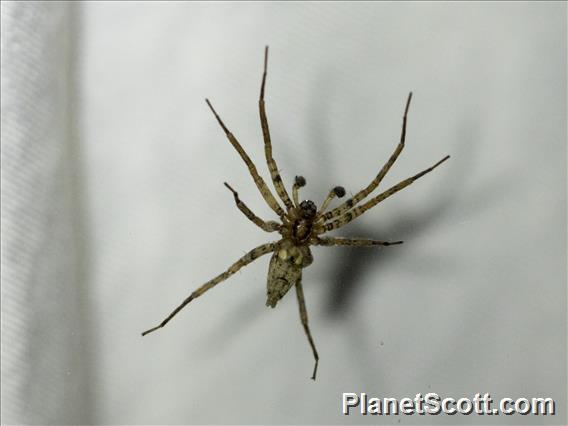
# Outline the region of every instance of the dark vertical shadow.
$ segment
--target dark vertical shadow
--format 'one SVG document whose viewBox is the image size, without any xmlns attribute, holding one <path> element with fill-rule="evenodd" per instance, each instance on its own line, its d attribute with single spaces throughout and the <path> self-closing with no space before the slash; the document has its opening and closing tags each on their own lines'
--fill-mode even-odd
<svg viewBox="0 0 568 426">
<path fill-rule="evenodd" d="M 71 212 L 76 263 L 76 308 L 78 312 L 77 334 L 75 338 L 80 339 L 80 352 L 77 356 L 79 360 L 77 374 L 81 375 L 80 384 L 77 388 L 79 395 L 74 395 L 81 407 L 70 407 L 73 417 L 69 424 L 97 424 L 97 404 L 94 390 L 97 386 L 97 375 L 94 369 L 98 343 L 93 329 L 94 319 L 94 310 L 90 304 L 92 287 L 90 265 L 92 255 L 90 246 L 91 238 L 88 222 L 87 202 L 88 198 L 85 170 L 85 154 L 83 150 L 81 109 L 82 97 L 80 81 L 82 74 L 82 63 L 81 59 L 83 18 L 83 4 L 79 2 L 67 3 L 69 17 L 67 74 L 68 72 L 67 147 L 69 162 L 69 174 L 73 212 Z"/>
</svg>

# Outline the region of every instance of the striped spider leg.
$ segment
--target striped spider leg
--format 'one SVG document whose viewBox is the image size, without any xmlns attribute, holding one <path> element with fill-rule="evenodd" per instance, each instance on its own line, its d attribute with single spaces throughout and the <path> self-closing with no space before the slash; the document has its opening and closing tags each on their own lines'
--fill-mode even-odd
<svg viewBox="0 0 568 426">
<path fill-rule="evenodd" d="M 333 190 L 328 196 L 324 203 L 316 221 L 317 232 L 321 234 L 341 227 L 350 222 L 385 199 L 408 186 L 421 177 L 430 172 L 450 158 L 449 155 L 444 158 L 432 166 L 413 176 L 402 181 L 358 207 L 356 205 L 376 189 L 397 159 L 403 149 L 405 144 L 407 120 L 409 108 L 412 97 L 412 92 L 410 92 L 407 99 L 404 111 L 401 134 L 399 143 L 390 157 L 380 170 L 376 177 L 363 189 L 347 200 L 339 206 L 329 211 L 325 212 L 325 208 L 333 196 Z M 382 244 L 374 243 L 366 239 L 320 238 L 317 245 L 345 245 L 360 246 L 383 245 L 399 244 L 403 241 L 392 243 Z M 339 218 L 331 222 L 330 221 L 339 216 Z"/>
<path fill-rule="evenodd" d="M 163 327 L 188 304 L 193 300 L 199 297 L 207 291 L 224 281 L 245 266 L 246 266 L 258 258 L 273 251 L 277 245 L 276 243 L 267 243 L 259 246 L 251 250 L 238 260 L 225 271 L 201 286 L 194 291 L 175 309 L 158 325 L 143 332 L 142 337 Z"/>
</svg>

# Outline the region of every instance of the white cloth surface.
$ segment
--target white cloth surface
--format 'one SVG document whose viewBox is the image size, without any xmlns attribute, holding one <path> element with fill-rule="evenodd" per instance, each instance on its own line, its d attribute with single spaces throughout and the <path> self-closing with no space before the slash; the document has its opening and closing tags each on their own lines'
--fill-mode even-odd
<svg viewBox="0 0 568 426">
<path fill-rule="evenodd" d="M 566 3 L 300 3 L 2 2 L 2 421 L 6 424 L 248 424 L 427 423 L 431 424 L 566 423 Z M 288 188 L 297 173 L 308 179 L 302 195 L 319 203 L 334 184 L 354 194 L 372 179 L 397 144 L 407 92 L 413 91 L 405 150 L 381 186 L 385 188 L 451 154 L 450 161 L 335 234 L 406 242 L 384 249 L 314 248 L 314 264 L 303 272 L 311 328 L 321 357 L 317 382 L 309 380 L 313 363 L 292 292 L 273 310 L 264 307 L 267 255 L 185 308 L 166 328 L 142 338 L 140 332 L 158 323 L 197 286 L 219 273 L 252 247 L 277 238 L 258 229 L 238 211 L 222 182 L 228 181 L 259 217 L 275 219 L 203 101 L 207 96 L 268 180 L 257 108 L 264 44 L 271 45 L 266 100 L 276 159 Z M 512 416 L 419 416 L 379 417 L 341 414 L 341 392 L 364 392 L 377 397 L 414 397 L 418 392 L 458 397 L 488 392 L 494 397 L 554 397 L 558 403 L 556 417 Z"/>
<path fill-rule="evenodd" d="M 12 3 L 2 2 L 2 223 L 2 422 L 7 424 L 34 423 L 83 423 L 89 420 L 89 371 L 83 363 L 89 356 L 85 342 L 89 303 L 84 296 L 86 282 L 81 275 L 82 256 L 78 190 L 74 177 L 77 165 L 75 153 L 77 140 L 71 129 L 73 113 L 70 99 L 72 90 L 70 33 L 71 19 L 69 5 L 48 2 Z"/>
</svg>

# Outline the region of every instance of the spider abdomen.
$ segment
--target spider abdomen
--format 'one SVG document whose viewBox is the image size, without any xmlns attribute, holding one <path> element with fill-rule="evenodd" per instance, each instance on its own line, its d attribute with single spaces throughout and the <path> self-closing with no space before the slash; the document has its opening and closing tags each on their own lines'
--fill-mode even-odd
<svg viewBox="0 0 568 426">
<path fill-rule="evenodd" d="M 266 306 L 275 307 L 278 302 L 289 290 L 293 286 L 301 279 L 302 269 L 310 265 L 314 261 L 308 246 L 296 246 L 289 240 L 283 240 L 279 247 L 273 254 L 269 265 L 269 269 L 267 279 L 267 299 Z"/>
</svg>

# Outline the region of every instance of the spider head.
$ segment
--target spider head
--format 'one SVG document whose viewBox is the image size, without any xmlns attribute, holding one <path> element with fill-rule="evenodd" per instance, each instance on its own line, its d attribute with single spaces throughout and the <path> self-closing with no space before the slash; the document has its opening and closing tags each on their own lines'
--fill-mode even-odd
<svg viewBox="0 0 568 426">
<path fill-rule="evenodd" d="M 303 219 L 312 219 L 315 217 L 317 212 L 317 208 L 314 202 L 310 200 L 305 200 L 300 203 L 300 208 L 301 214 Z"/>
</svg>

